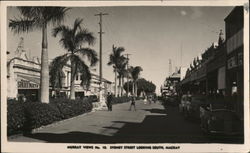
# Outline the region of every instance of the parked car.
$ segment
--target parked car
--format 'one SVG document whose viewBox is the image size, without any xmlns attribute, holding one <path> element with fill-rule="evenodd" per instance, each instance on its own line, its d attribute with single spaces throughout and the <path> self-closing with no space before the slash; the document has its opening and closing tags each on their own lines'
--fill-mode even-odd
<svg viewBox="0 0 250 153">
<path fill-rule="evenodd" d="M 170 95 L 172 96 L 166 96 L 166 104 L 170 106 L 178 106 L 180 102 L 180 100 L 179 96 L 175 95 Z"/>
<path fill-rule="evenodd" d="M 212 110 L 207 107 L 200 107 L 200 115 L 201 121 L 200 126 L 202 130 L 206 133 L 211 134 L 216 134 L 231 135 L 235 135 L 242 134 L 243 130 L 243 123 L 240 119 L 236 114 L 236 113 L 230 110 L 226 109 L 216 109 Z"/>
<path fill-rule="evenodd" d="M 199 119 L 200 117 L 200 106 L 208 106 L 209 104 L 206 98 L 206 96 L 199 95 L 197 96 L 191 96 L 190 101 L 189 100 L 186 104 L 186 108 L 184 112 L 185 117 L 187 118 L 191 117 L 192 118 Z"/>
<path fill-rule="evenodd" d="M 190 101 L 191 97 L 185 94 L 181 97 L 181 98 L 179 106 L 179 112 L 183 113 L 183 112 L 187 110 L 187 104 L 191 102 Z"/>
</svg>

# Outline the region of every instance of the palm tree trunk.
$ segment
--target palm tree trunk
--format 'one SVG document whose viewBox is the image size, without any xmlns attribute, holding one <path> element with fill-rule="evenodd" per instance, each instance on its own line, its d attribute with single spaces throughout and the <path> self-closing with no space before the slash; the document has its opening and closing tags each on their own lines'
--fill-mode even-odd
<svg viewBox="0 0 250 153">
<path fill-rule="evenodd" d="M 134 95 L 135 87 L 135 82 L 133 80 L 132 85 L 132 95 Z"/>
<path fill-rule="evenodd" d="M 137 83 L 137 82 L 135 82 L 135 95 L 137 98 L 138 94 Z"/>
<path fill-rule="evenodd" d="M 76 66 L 75 68 L 75 63 L 72 59 L 71 61 L 71 74 L 70 89 L 70 99 L 75 100 L 75 70 Z"/>
<path fill-rule="evenodd" d="M 124 77 L 122 77 L 122 81 L 121 90 L 121 96 L 123 96 L 123 94 L 124 88 L 123 90 L 124 82 Z"/>
<path fill-rule="evenodd" d="M 119 79 L 118 92 L 118 97 L 122 96 L 121 95 L 121 77 L 117 78 Z"/>
<path fill-rule="evenodd" d="M 116 93 L 117 87 L 117 72 L 115 68 L 115 84 L 114 93 L 116 98 L 117 96 L 117 91 Z"/>
<path fill-rule="evenodd" d="M 41 64 L 40 81 L 40 102 L 45 103 L 49 103 L 49 69 L 48 56 L 48 52 L 47 47 L 48 49 L 47 34 L 47 24 L 45 23 L 43 24 L 42 33 L 42 45 L 41 60 Z"/>
</svg>

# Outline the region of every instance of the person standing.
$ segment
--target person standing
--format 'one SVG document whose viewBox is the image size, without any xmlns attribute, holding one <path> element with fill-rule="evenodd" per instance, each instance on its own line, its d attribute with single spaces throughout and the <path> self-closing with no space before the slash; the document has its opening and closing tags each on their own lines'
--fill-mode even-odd
<svg viewBox="0 0 250 153">
<path fill-rule="evenodd" d="M 133 105 L 135 111 L 136 111 L 135 100 L 134 94 L 133 96 L 132 94 L 130 109 L 129 107 L 130 112 Z"/>
<path fill-rule="evenodd" d="M 108 111 L 112 111 L 112 93 L 111 95 L 108 91 L 107 102 Z"/>
</svg>

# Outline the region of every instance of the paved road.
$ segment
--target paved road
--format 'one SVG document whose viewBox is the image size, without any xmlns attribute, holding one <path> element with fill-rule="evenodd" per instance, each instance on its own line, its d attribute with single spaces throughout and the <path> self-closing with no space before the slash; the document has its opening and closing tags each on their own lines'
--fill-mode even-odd
<svg viewBox="0 0 250 153">
<path fill-rule="evenodd" d="M 112 112 L 106 111 L 98 111 L 83 115 L 42 128 L 36 131 L 32 134 L 11 138 L 10 141 L 20 142 L 39 142 L 62 143 L 198 143 L 221 142 L 228 142 L 224 140 L 214 140 L 208 139 L 208 137 L 203 135 L 198 122 L 185 120 L 176 107 L 168 107 L 165 109 L 159 102 L 145 105 L 143 101 L 136 101 L 137 111 L 128 111 L 130 103 L 126 103 L 114 105 Z"/>
</svg>

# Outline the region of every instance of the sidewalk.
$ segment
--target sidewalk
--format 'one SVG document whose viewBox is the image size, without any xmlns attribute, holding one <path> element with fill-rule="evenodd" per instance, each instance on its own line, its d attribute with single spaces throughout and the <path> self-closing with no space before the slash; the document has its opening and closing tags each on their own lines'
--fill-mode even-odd
<svg viewBox="0 0 250 153">
<path fill-rule="evenodd" d="M 58 136 L 64 134 L 63 139 L 68 139 L 67 134 L 74 134 L 78 136 L 80 135 L 84 136 L 91 135 L 90 139 L 93 135 L 108 137 L 113 136 L 127 123 L 141 123 L 144 119 L 146 115 L 164 115 L 161 113 L 146 111 L 154 109 L 165 111 L 162 105 L 158 103 L 146 104 L 142 101 L 137 101 L 136 103 L 137 111 L 129 111 L 130 103 L 125 103 L 113 105 L 113 111 L 108 111 L 104 110 L 100 111 L 92 112 L 78 116 L 77 117 L 53 124 L 37 130 L 30 136 L 19 136 L 15 138 L 10 139 L 9 141 L 16 142 L 56 142 L 58 138 L 54 140 L 50 137 L 54 135 Z M 73 138 L 75 137 L 71 137 L 71 139 Z"/>
</svg>

